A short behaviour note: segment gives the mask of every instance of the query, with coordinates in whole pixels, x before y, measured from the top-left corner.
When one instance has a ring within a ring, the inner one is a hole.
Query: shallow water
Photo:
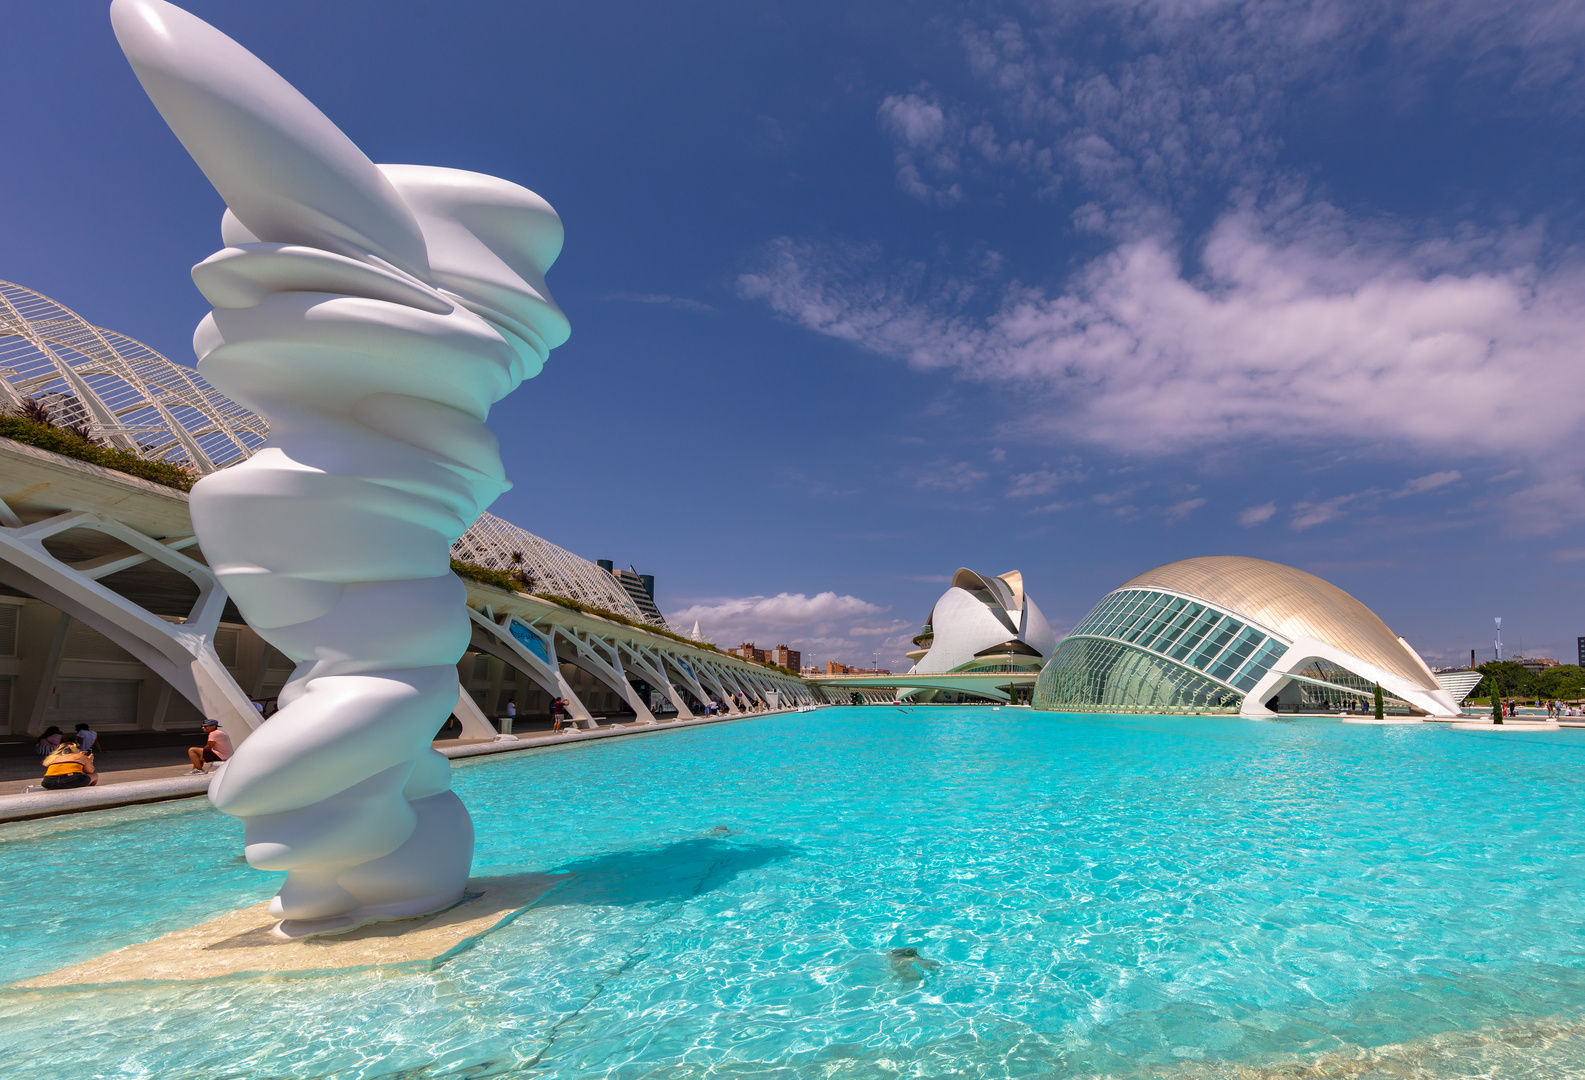
[[[1514,738],[1425,727],[1370,728],[1315,721],[1255,723],[1223,718],[1064,717],[1027,711],[865,708],[775,718],[479,760],[454,773],[480,834],[476,876],[572,871],[572,882],[435,972],[3,994],[0,1055],[7,1078],[164,1077],[268,1078],[591,1077],[1585,1077],[1585,852],[1580,848],[1585,731]],[[240,862],[240,827],[197,801],[0,827],[0,981],[21,979],[269,897],[276,881]]]

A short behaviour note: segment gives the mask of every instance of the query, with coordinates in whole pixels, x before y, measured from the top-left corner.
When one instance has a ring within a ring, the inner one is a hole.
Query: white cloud
[[[1047,494],[1054,490],[1063,479],[1059,474],[1046,470],[1038,470],[1034,472],[1015,474],[1011,477],[1012,485],[1007,493],[1009,497],[1022,497]]]
[[[958,492],[970,490],[988,477],[988,473],[977,469],[966,462],[960,462],[949,464],[942,462],[931,466],[916,479],[916,487],[923,490],[940,490]]]
[[[1548,477],[1508,497],[1501,519],[1504,532],[1515,537],[1549,535],[1585,517],[1585,486],[1577,475]]]
[[[1241,512],[1238,519],[1240,524],[1246,527],[1252,527],[1264,523],[1274,516],[1277,510],[1277,506],[1273,501],[1247,508]]]
[[[1403,495],[1423,493],[1444,487],[1457,481],[1462,478],[1462,473],[1456,470],[1447,470],[1433,473],[1409,480],[1398,494]]]
[[[870,656],[877,646],[876,637],[893,636],[879,643],[889,653],[913,646],[900,644],[908,639],[914,623],[904,619],[879,624],[874,619],[890,610],[854,596],[827,591],[811,596],[799,593],[700,600],[666,615],[671,626],[690,629],[697,620],[705,639],[727,647],[751,640],[762,649],[783,643],[806,653],[806,663],[836,658],[849,662]]]
[[[1340,495],[1318,502],[1301,501],[1295,504],[1290,526],[1295,531],[1301,531],[1342,517],[1350,507],[1362,500],[1381,495],[1379,489],[1371,489],[1366,491]]]
[[[1585,269],[1574,252],[1557,261],[1544,219],[1527,228],[1353,217],[1313,197],[1303,167],[1282,163],[1283,136],[1298,110],[1325,111],[1336,105],[1412,110],[1434,80],[1453,72],[1500,116],[1579,112],[1585,99],[1585,6],[1574,0],[1398,0],[1077,0],[965,25],[960,38],[980,88],[960,102],[926,87],[884,96],[876,115],[897,156],[899,185],[928,204],[974,198],[976,184],[1031,177],[1040,196],[1065,195],[1075,230],[1113,243],[1059,288],[1033,287],[977,269],[951,281],[916,264],[887,265],[878,249],[777,240],[738,285],[740,294],[809,329],[913,366],[1016,391],[1008,432],[1153,457],[1217,447],[1299,446],[1521,464],[1529,484],[1503,506],[1504,528],[1518,536],[1552,532],[1583,515],[1572,493],[1583,488],[1571,448],[1585,430],[1585,372],[1576,343],[1585,339]],[[1301,531],[1358,508],[1353,495],[1295,505],[1291,525]],[[1463,479],[1458,468],[1411,479],[1396,495],[1431,493]],[[1036,495],[1045,478],[1018,473],[1009,494]],[[1184,226],[1219,204],[1224,209],[1202,236]]]
[[[989,120],[977,123],[969,139],[988,164],[1012,164],[1037,176],[1045,193],[1073,183],[1097,199],[1084,208],[1083,226],[1124,236],[1146,234],[1161,207],[1194,202],[1208,189],[1249,184],[1274,172],[1283,124],[1303,102],[1322,110],[1363,98],[1376,108],[1408,108],[1424,97],[1430,75],[1453,70],[1484,91],[1491,108],[1532,115],[1539,111],[1578,112],[1585,87],[1585,9],[1574,0],[1398,0],[1387,5],[1376,0],[1073,0],[1027,8],[1021,18],[968,24],[961,35],[965,54],[1006,134],[992,132]],[[931,99],[947,116],[968,107]],[[1375,62],[1360,63],[1368,51],[1381,54]]]
[[[1169,522],[1180,520],[1207,503],[1207,498],[1200,497],[1181,501],[1167,508],[1166,515]]]
[[[1226,215],[1205,242],[1200,275],[1188,279],[1168,246],[1154,239],[1128,243],[1090,265],[1059,296],[1014,286],[989,318],[976,319],[932,297],[912,299],[893,286],[847,279],[814,249],[785,239],[773,247],[759,272],[740,280],[740,291],[809,328],[924,369],[949,369],[964,377],[1025,390],[1026,426],[1132,453],[1166,454],[1192,447],[1254,440],[1311,445],[1339,440],[1449,454],[1494,453],[1549,457],[1585,428],[1585,366],[1575,360],[1585,331],[1585,276],[1574,266],[1543,274],[1528,264],[1497,271],[1448,272],[1434,267],[1448,259],[1447,245],[1405,248],[1359,240],[1325,214],[1309,214],[1303,222],[1270,223],[1245,210]]]
[[[964,193],[954,178],[961,172],[960,152],[964,139],[961,121],[949,116],[937,100],[910,93],[905,95],[890,95],[883,100],[877,111],[877,120],[883,130],[892,137],[895,148],[898,186],[909,195],[926,203],[946,205],[959,201]]]
[[[887,623],[876,625],[866,625],[856,624],[848,628],[848,635],[866,638],[895,636],[901,631],[914,629],[916,624],[909,620],[893,620]]]

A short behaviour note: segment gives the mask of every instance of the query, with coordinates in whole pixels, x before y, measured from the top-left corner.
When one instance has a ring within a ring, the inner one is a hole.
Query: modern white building
[[[1252,557],[1212,556],[1174,562],[1139,575],[1112,592],[1060,643],[1038,680],[1033,703],[1036,708],[1069,712],[1229,714],[1267,718],[1280,712],[1331,713],[1372,707],[1374,686],[1381,685],[1388,711],[1400,714],[1445,717],[1459,714],[1458,696],[1440,682],[1418,654],[1365,605],[1341,589],[1305,571]]]
[[[0,743],[30,745],[46,727],[85,722],[106,733],[195,731],[204,717],[215,717],[240,741],[258,724],[250,700],[272,703],[295,667],[247,624],[210,569],[194,531],[186,491],[0,437]],[[459,662],[459,717],[470,736],[487,737],[510,701],[521,716],[544,715],[558,696],[579,721],[631,713],[644,723],[658,711],[685,717],[692,701],[719,700],[734,714],[739,700],[816,701],[818,695],[799,679],[668,634],[657,615],[641,610],[616,576],[571,552],[486,512],[455,544],[451,555],[460,561],[522,577],[522,593],[465,580],[473,641]],[[0,281],[0,408],[16,408],[31,399],[46,405],[56,423],[84,431],[100,443],[203,476],[248,458],[268,437],[267,421],[222,395],[194,372],[113,331],[94,326],[46,296]],[[576,601],[582,612],[530,592]],[[630,626],[600,617],[598,609],[617,614]]]
[[[915,662],[909,674],[1038,671],[1056,646],[1056,636],[1039,608],[1025,592],[1020,571],[990,577],[962,567],[953,576],[950,588],[938,599],[914,642],[917,648],[906,655]]]

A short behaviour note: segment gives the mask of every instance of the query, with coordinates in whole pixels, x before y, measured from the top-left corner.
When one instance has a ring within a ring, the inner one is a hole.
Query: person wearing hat
[[[201,728],[206,735],[206,744],[202,747],[190,747],[187,752],[195,774],[207,771],[208,763],[225,761],[233,754],[233,745],[230,738],[219,726],[219,722],[213,719],[205,719]]]

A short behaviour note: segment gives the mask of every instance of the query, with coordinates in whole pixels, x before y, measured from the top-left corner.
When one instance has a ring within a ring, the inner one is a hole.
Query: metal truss
[[[83,424],[93,436],[114,447],[130,450],[149,460],[164,460],[206,474],[250,456],[268,439],[268,422],[218,392],[193,370],[177,365],[149,347],[119,333],[95,327],[64,306],[23,286],[0,280],[0,404],[19,405],[29,397],[47,406],[59,424]]]
[[[642,612],[614,577],[591,562],[489,513],[483,513],[452,548],[452,556],[458,560],[509,573],[521,571],[531,576],[533,591],[562,596],[619,613],[636,622],[655,625],[656,620]]]
[[[85,623],[127,651],[195,705],[204,716],[213,718],[238,743],[257,726],[258,716],[217,655],[213,643],[227,595],[210,568],[183,555],[177,548],[191,546],[196,538],[188,536],[164,544],[108,517],[71,510],[26,526],[0,502],[0,581],[59,609],[66,616]],[[101,584],[101,578],[152,559],[189,578],[199,590],[187,617],[180,624],[166,621]],[[48,551],[43,541],[70,530],[89,530],[113,537],[134,550],[130,554],[106,556],[74,564],[63,563]],[[65,626],[64,619],[48,664],[58,665]],[[39,705],[28,719],[29,734],[43,715]]]

